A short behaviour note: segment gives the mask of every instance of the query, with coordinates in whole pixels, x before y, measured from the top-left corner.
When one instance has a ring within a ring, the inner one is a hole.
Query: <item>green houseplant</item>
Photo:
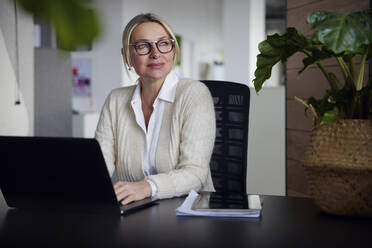
[[[54,27],[59,48],[68,51],[72,51],[80,46],[90,45],[100,36],[100,21],[95,9],[91,5],[91,0],[65,0],[61,1],[39,0],[13,0],[15,3],[20,5],[22,9],[31,14],[35,17],[40,18]]]
[[[321,209],[329,213],[347,215],[372,216],[372,80],[364,78],[366,61],[372,57],[372,11],[366,11],[344,14],[322,11],[312,11],[307,18],[307,22],[315,32],[307,38],[295,28],[289,27],[283,35],[275,34],[270,36],[258,45],[260,53],[257,57],[257,67],[255,73],[254,85],[257,93],[261,90],[264,83],[271,75],[272,67],[280,61],[285,62],[296,53],[304,53],[303,67],[298,73],[300,74],[312,65],[318,67],[327,81],[329,86],[320,100],[310,96],[306,101],[295,97],[300,102],[306,106],[305,110],[310,110],[314,117],[314,128],[311,135],[311,141],[308,147],[303,161],[308,179],[310,195]],[[342,73],[342,79],[328,71],[322,64],[326,59],[335,59]]]

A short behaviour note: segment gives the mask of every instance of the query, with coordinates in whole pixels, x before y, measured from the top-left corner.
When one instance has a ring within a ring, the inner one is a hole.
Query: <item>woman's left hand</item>
[[[142,181],[134,182],[127,182],[121,181],[117,182],[114,186],[115,193],[118,201],[123,205],[125,205],[131,202],[144,199],[144,198],[149,197],[151,196],[152,192],[150,184],[147,181],[143,180]]]

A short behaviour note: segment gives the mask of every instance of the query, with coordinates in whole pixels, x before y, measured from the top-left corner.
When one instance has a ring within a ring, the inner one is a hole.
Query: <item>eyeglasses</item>
[[[159,52],[164,54],[167,53],[171,52],[174,48],[175,40],[169,38],[167,39],[163,39],[153,42],[145,41],[141,41],[135,42],[131,44],[130,45],[134,47],[136,51],[139,55],[146,55],[150,53],[152,51],[153,47],[153,44],[154,42]]]

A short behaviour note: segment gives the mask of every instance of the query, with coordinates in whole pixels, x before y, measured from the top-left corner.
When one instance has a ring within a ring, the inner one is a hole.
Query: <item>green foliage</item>
[[[314,36],[322,44],[337,54],[345,52],[356,53],[360,53],[359,49],[364,45],[370,45],[372,42],[372,16],[370,11],[357,12],[349,14],[343,14],[324,11],[314,11],[309,14],[307,21],[312,27],[318,29]]]
[[[65,50],[73,50],[80,46],[92,44],[94,40],[98,37],[100,30],[98,18],[92,8],[90,8],[86,0],[16,0],[23,9],[51,24],[55,29],[59,47]]]
[[[335,111],[331,110],[326,112],[325,112],[322,120],[320,124],[322,125],[325,124],[330,123],[336,121],[340,119],[342,119],[342,117],[334,112]]]
[[[273,66],[280,61],[285,62],[287,61],[287,59],[297,52],[304,51],[306,48],[311,47],[311,41],[305,37],[294,28],[288,28],[284,35],[281,36],[277,34],[272,35],[267,37],[267,39],[259,44],[259,49],[260,53],[257,57],[257,68],[255,72],[255,88],[257,92],[261,89],[264,82],[271,77],[271,71]]]
[[[177,66],[180,66],[181,65],[181,61],[182,53],[181,55],[182,40],[182,36],[180,35],[175,35],[176,39],[180,49],[179,54],[179,56],[177,62]]]
[[[370,80],[363,88],[364,75],[364,71],[366,60],[372,57],[372,11],[355,12],[350,14],[344,14],[321,11],[314,11],[309,14],[307,21],[315,31],[310,37],[306,37],[300,33],[296,28],[289,27],[283,35],[276,34],[269,36],[259,44],[259,49],[260,53],[257,57],[257,67],[255,73],[254,85],[257,93],[261,90],[264,83],[271,75],[272,67],[280,61],[286,62],[288,58],[299,52],[305,54],[303,61],[303,67],[298,73],[300,74],[312,65],[316,65],[321,71],[329,84],[329,88],[325,93],[322,99],[316,99],[312,96],[307,100],[307,104],[311,104],[314,108],[318,116],[321,120],[321,124],[329,123],[339,119],[372,119],[372,83]],[[322,61],[330,58],[335,58],[342,72],[343,78],[342,82],[332,73],[327,71],[321,64]],[[356,55],[361,55],[360,69],[356,73],[354,59]]]

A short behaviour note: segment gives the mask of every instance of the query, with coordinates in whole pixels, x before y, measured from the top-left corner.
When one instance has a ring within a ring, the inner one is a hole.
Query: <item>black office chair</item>
[[[216,138],[213,152],[210,164],[211,168],[212,178],[216,191],[220,193],[233,194],[246,194],[246,188],[247,155],[248,141],[249,106],[250,102],[250,91],[248,86],[241,84],[231,82],[219,81],[201,80],[209,89],[213,97],[214,104],[216,115]]]

